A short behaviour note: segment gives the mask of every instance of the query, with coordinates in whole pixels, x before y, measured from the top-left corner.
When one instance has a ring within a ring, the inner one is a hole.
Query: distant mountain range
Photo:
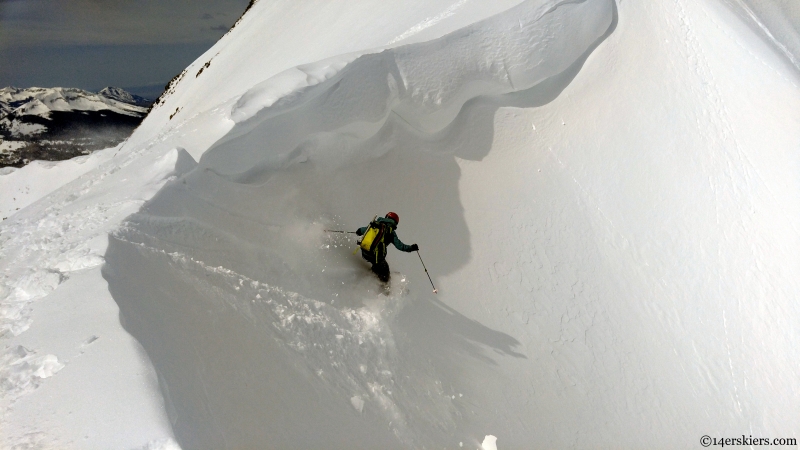
[[[107,87],[97,93],[71,88],[30,88],[24,89],[7,87],[0,89],[0,167],[12,166],[20,167],[33,160],[63,160],[104,148],[114,146],[128,137],[148,113],[151,101],[114,87]]]

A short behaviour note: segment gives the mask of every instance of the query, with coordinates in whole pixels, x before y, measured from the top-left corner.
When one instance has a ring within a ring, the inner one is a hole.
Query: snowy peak
[[[118,88],[104,88],[99,94],[75,88],[41,88],[35,87],[24,89],[7,87],[0,89],[0,109],[3,115],[13,114],[17,116],[35,115],[47,118],[50,112],[55,111],[69,112],[74,111],[100,111],[107,110],[120,114],[136,117],[142,117],[147,113],[146,100]]]
[[[108,87],[96,93],[74,88],[30,88],[24,89],[8,87],[0,89],[0,144],[4,145],[0,154],[0,166],[21,166],[32,160],[61,160],[88,153],[95,150],[115,145],[127,137],[148,113],[149,104],[147,100],[129,93],[119,88]]]
[[[130,93],[120,88],[112,87],[107,87],[98,92],[98,96],[104,97],[110,100],[143,107],[148,107],[153,103],[151,101],[139,96]]]

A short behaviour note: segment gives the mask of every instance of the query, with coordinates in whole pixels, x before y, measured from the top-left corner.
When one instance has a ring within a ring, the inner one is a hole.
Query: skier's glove
[[[357,229],[355,233],[359,236],[363,235],[362,234],[360,229]]]
[[[416,244],[412,244],[410,247],[410,251],[412,252],[414,251],[418,251],[419,249],[418,245]]]

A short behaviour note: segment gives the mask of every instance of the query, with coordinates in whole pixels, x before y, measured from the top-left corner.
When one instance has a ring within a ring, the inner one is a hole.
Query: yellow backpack
[[[364,251],[371,253],[373,253],[377,247],[384,239],[386,232],[387,225],[383,223],[377,222],[377,214],[370,223],[368,228],[359,244],[360,248]]]

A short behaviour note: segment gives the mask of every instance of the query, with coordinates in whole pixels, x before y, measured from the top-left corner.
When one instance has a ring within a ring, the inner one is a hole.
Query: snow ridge
[[[410,28],[387,43],[387,46],[403,40],[418,33],[453,15],[455,11],[462,7],[469,0],[459,0],[440,13],[435,16],[427,18],[418,24]]]

